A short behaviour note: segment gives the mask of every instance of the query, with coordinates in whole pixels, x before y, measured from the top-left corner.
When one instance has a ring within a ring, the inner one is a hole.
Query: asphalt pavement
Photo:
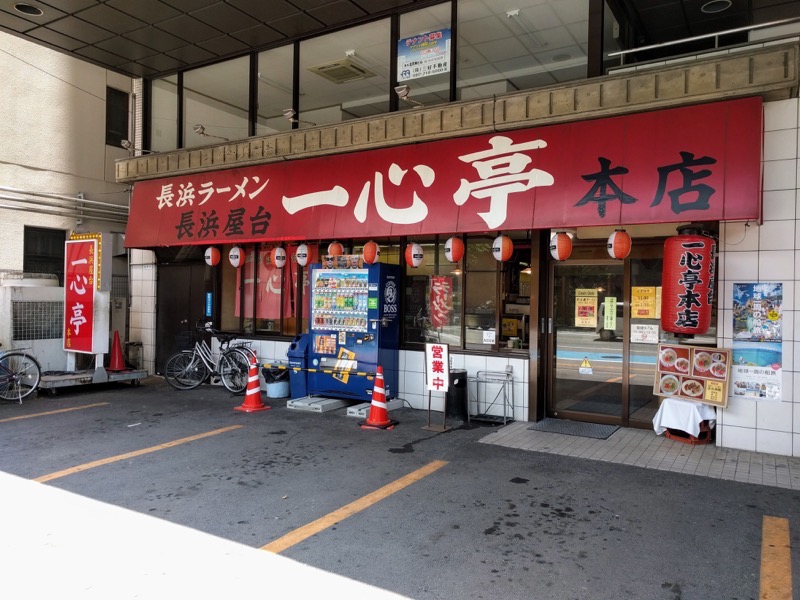
[[[136,531],[151,531],[144,523],[164,525],[147,539],[154,548],[192,532],[203,538],[189,542],[204,558],[194,575],[164,560],[159,578],[192,596],[198,580],[234,583],[244,570],[255,575],[252,596],[286,590],[296,579],[298,598],[309,583],[302,572],[254,562],[231,564],[231,543],[257,556],[277,554],[325,573],[408,597],[424,599],[609,599],[630,598],[667,600],[760,598],[766,573],[783,596],[770,594],[769,599],[800,598],[800,493],[796,491],[480,443],[503,425],[451,422],[451,431],[426,431],[427,412],[405,408],[390,413],[399,423],[393,430],[365,430],[342,409],[321,414],[287,409],[285,399],[261,398],[272,409],[250,413],[233,410],[244,402],[218,386],[205,385],[193,391],[176,391],[154,376],[138,386],[123,384],[81,387],[28,399],[21,405],[0,403],[0,470],[28,481],[8,477],[3,500],[8,520],[27,494],[46,495],[54,512],[60,504],[56,489],[86,502],[90,513],[101,506],[114,508],[108,519],[137,520]],[[84,597],[98,574],[93,562],[113,554],[114,527],[105,519],[85,535],[103,535],[92,557],[84,547],[86,569],[74,569],[57,580],[64,597]],[[770,539],[765,524],[779,521],[788,525],[788,566],[795,583],[765,570],[763,552]],[[0,582],[5,597],[38,597],[16,590],[37,560],[34,549],[17,553],[7,546],[1,555],[6,575]],[[122,593],[106,597],[159,597],[136,566],[137,552],[124,555],[131,575]],[[61,520],[42,519],[37,530],[45,546]],[[19,510],[19,519],[34,528],[34,511]],[[123,548],[131,541],[121,534],[117,543]]]

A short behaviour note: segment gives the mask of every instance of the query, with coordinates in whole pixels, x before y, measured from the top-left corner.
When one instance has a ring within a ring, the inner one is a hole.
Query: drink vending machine
[[[307,385],[309,394],[369,402],[371,398],[373,379],[363,373],[374,374],[380,365],[383,369],[387,400],[396,397],[398,389],[398,369],[400,271],[398,266],[381,264],[367,265],[358,260],[358,268],[331,268],[338,265],[349,264],[348,257],[325,257],[322,264],[310,265],[310,346],[308,352],[308,365],[309,369]]]

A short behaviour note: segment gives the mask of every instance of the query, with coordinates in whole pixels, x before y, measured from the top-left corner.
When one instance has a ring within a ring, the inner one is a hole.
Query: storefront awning
[[[146,181],[135,183],[125,246],[137,248],[199,244],[239,244],[257,241],[307,240],[509,230],[700,221],[761,220],[762,101],[760,97],[388,148]]]

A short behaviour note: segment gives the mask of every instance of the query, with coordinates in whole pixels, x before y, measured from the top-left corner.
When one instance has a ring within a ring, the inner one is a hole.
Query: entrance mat
[[[549,418],[546,418],[541,421],[535,423],[527,429],[537,431],[600,439],[606,439],[619,429],[619,426],[597,424]]]

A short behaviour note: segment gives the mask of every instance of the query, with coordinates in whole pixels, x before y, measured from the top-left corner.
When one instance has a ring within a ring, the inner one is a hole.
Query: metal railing
[[[728,35],[796,23],[800,23],[800,18],[791,18],[759,24],[747,26],[675,40],[608,53],[607,57],[611,58],[620,56],[620,67],[625,65],[625,57],[629,55],[646,51],[679,45],[706,39],[714,38],[714,49],[719,49],[719,38]],[[743,45],[749,45],[757,42],[749,42]]]

